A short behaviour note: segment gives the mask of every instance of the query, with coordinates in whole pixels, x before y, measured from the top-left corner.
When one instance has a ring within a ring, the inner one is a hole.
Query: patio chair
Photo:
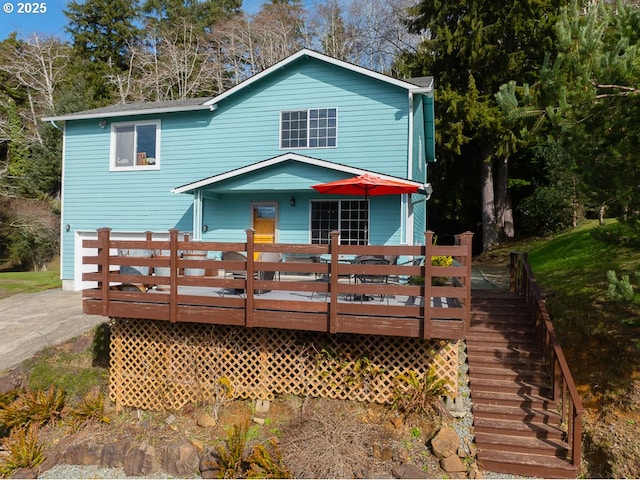
[[[245,255],[239,252],[231,251],[222,252],[221,257],[222,261],[237,261],[246,262],[247,259]],[[246,270],[225,270],[225,277],[228,273],[235,279],[246,279]],[[234,289],[234,293],[240,295],[244,293],[244,289]],[[224,295],[225,291],[223,288],[222,294]]]
[[[278,252],[261,252],[258,257],[257,262],[282,262],[283,258],[282,254]],[[272,281],[277,276],[280,281],[280,271],[260,271],[259,276],[255,277],[261,280],[265,280]],[[269,292],[271,290],[260,290],[255,292],[260,294]]]
[[[365,284],[384,284],[388,283],[388,275],[384,274],[371,274],[367,273],[365,274],[355,274],[355,282]],[[389,262],[385,258],[365,256],[356,258],[354,263],[362,265],[389,265]],[[390,302],[387,296],[381,294],[381,301],[385,296],[388,304]],[[361,295],[361,300],[362,302],[367,295]]]

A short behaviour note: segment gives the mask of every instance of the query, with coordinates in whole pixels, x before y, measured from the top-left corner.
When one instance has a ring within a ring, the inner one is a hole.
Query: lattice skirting
[[[276,395],[283,394],[386,403],[391,403],[398,376],[413,370],[421,379],[433,365],[437,376],[447,381],[452,396],[457,396],[458,374],[458,342],[394,337],[355,335],[333,335],[310,332],[186,323],[174,324],[149,320],[113,319],[111,345],[110,397],[117,405],[152,410],[177,410],[189,403],[206,403],[215,400],[222,390],[221,385],[232,385],[232,398],[251,399],[271,399]]]

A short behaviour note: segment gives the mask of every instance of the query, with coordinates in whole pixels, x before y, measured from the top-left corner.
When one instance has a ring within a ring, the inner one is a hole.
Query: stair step
[[[534,406],[516,406],[494,405],[478,403],[473,403],[473,414],[479,418],[490,419],[519,421],[524,422],[538,422],[556,426],[560,424],[561,419],[560,415],[556,412]]]
[[[470,384],[475,392],[485,391],[486,392],[498,392],[524,394],[531,394],[544,397],[549,397],[552,393],[552,389],[550,385],[545,383],[543,384],[531,383],[521,380],[515,381],[515,380],[495,378],[491,379],[485,378],[476,378],[474,377]]]
[[[492,345],[503,346],[514,344],[526,347],[536,348],[538,344],[531,336],[526,336],[519,332],[515,333],[504,332],[497,329],[487,329],[481,330],[475,327],[467,337],[467,345],[479,344],[488,346]]]
[[[543,396],[512,393],[475,391],[474,391],[472,382],[472,402],[487,405],[500,405],[520,407],[527,407],[551,409],[555,409],[556,402]]]
[[[508,452],[527,454],[548,455],[563,458],[567,457],[569,447],[567,443],[561,440],[526,437],[510,435],[492,434],[476,432],[476,442],[483,444],[483,450],[492,449]]]
[[[557,410],[557,403],[551,398],[552,388],[541,351],[536,339],[535,325],[528,312],[522,298],[510,293],[474,290],[472,296],[470,329],[466,342],[476,445],[478,449],[478,463],[484,470],[495,473],[547,478],[576,478],[579,470],[567,460],[569,450],[564,431],[560,428],[561,418]]]
[[[480,433],[517,436],[533,438],[556,439],[563,439],[564,433],[559,427],[543,423],[525,422],[509,420],[502,420],[490,418],[474,417],[474,429],[476,433]]]
[[[570,461],[552,456],[531,454],[515,454],[512,452],[498,451],[484,448],[478,452],[478,458],[480,466],[485,470],[498,473],[505,473],[524,476],[544,478],[576,478],[578,474],[578,468],[573,466]]]
[[[542,354],[540,349],[536,346],[532,346],[528,348],[519,344],[511,344],[499,346],[500,345],[486,345],[474,342],[467,343],[467,352],[475,352],[481,355],[493,355],[498,357],[517,356],[524,356],[532,358],[533,357],[541,358]]]
[[[497,358],[491,355],[477,354],[468,355],[468,362],[470,367],[483,365],[484,366],[496,368],[514,369],[525,370],[538,370],[544,368],[544,364],[539,360],[533,358],[519,357],[515,357]]]
[[[544,369],[540,368],[536,369],[534,368],[528,369],[515,366],[506,366],[502,365],[494,366],[474,363],[469,370],[474,379],[481,379],[485,378],[490,379],[517,380],[522,380],[528,382],[535,382],[548,383],[548,375]]]

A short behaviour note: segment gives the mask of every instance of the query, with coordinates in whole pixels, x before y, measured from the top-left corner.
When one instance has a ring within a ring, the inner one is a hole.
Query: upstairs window
[[[159,168],[159,151],[160,121],[152,121],[148,122],[126,123],[118,123],[112,124],[111,131],[111,170],[151,169],[155,169]]]
[[[323,108],[321,109],[313,109],[281,112],[280,141],[280,148],[284,149],[295,148],[332,148],[337,146],[337,108]]]
[[[340,230],[340,245],[368,245],[369,206],[367,200],[312,200],[311,205],[311,244],[328,244],[330,240],[330,232],[334,230]]]

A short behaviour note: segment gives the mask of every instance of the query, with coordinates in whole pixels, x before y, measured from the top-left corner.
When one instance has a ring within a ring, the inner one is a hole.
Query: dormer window
[[[327,148],[333,148],[337,146],[337,108],[322,108],[316,109],[285,111],[281,111],[280,132],[280,149],[288,149]]]
[[[159,169],[160,121],[156,120],[150,121],[130,123],[116,123],[111,125],[111,151],[110,170]]]

